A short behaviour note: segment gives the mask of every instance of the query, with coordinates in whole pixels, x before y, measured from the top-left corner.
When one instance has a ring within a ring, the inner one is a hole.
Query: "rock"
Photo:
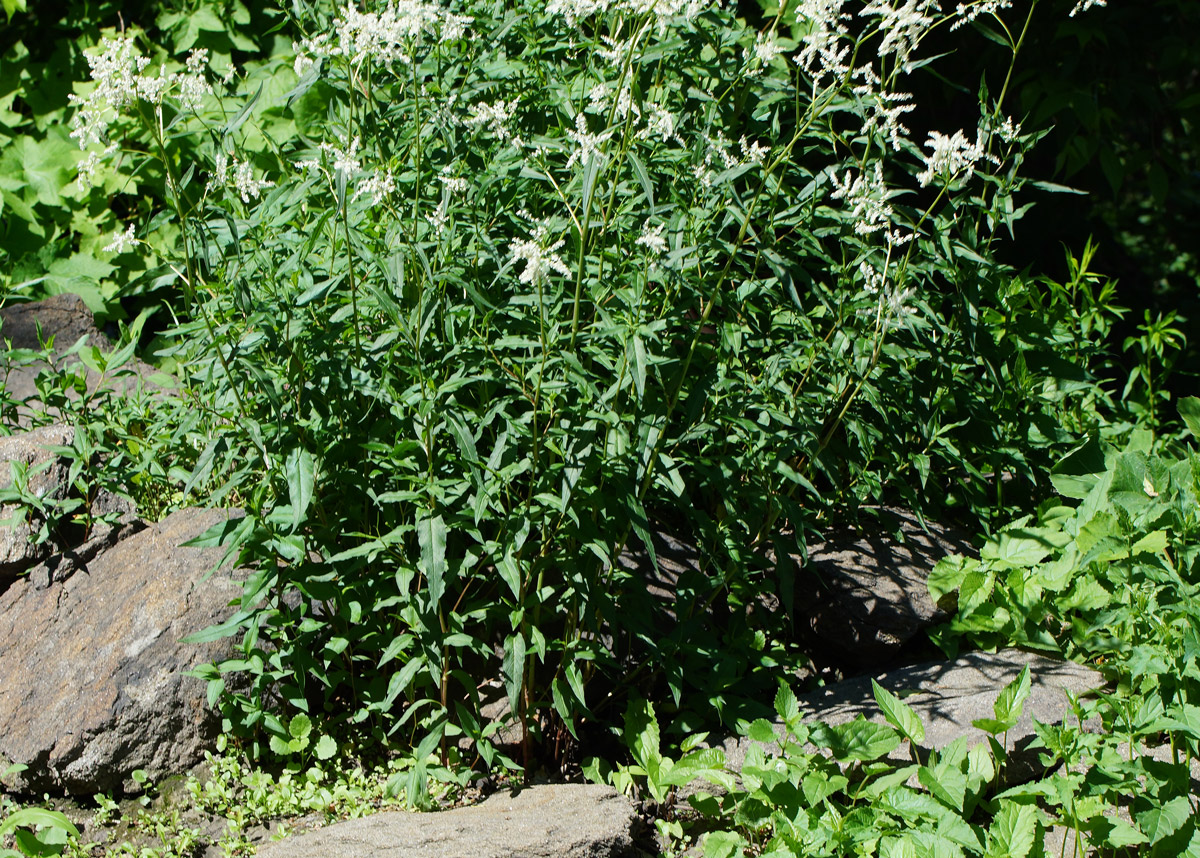
[[[12,466],[25,467],[28,480],[26,491],[48,502],[64,500],[69,488],[69,460],[50,451],[49,447],[70,445],[75,434],[69,426],[52,425],[0,439],[0,488],[12,487]],[[0,519],[10,522],[0,525],[0,592],[22,573],[51,555],[54,545],[52,540],[34,543],[43,522],[35,512],[19,520],[22,510],[17,504],[5,504],[0,507]]]
[[[178,547],[233,514],[227,510],[188,509],[125,538],[80,565],[63,581],[37,567],[0,596],[0,772],[13,762],[28,767],[5,780],[11,790],[25,792],[61,791],[88,795],[114,789],[135,769],[144,769],[155,781],[196,764],[219,731],[220,718],[208,708],[205,683],[183,673],[200,664],[228,657],[229,640],[186,645],[179,640],[229,617],[229,602],[240,595],[239,573],[226,567],[201,581],[223,555],[224,548]]]
[[[1007,733],[1007,748],[1010,756],[1008,782],[1020,782],[1037,770],[1037,751],[1028,749],[1034,737],[1033,720],[1059,724],[1070,710],[1065,692],[1081,695],[1106,684],[1102,674],[1085,666],[1009,648],[995,653],[972,653],[952,661],[927,663],[890,671],[875,678],[882,687],[903,699],[919,716],[925,728],[925,749],[941,749],[960,736],[965,736],[969,747],[986,741],[987,733],[971,725],[974,720],[994,717],[994,704],[1002,688],[1018,677],[1024,665],[1030,667],[1031,691],[1017,725]],[[847,723],[862,715],[873,722],[886,723],[875,701],[869,676],[846,680],[798,699],[806,721],[823,721],[832,725]],[[739,770],[751,741],[747,739],[728,739],[724,745],[730,768]],[[911,754],[905,742],[891,754],[892,761],[902,765],[911,764]]]
[[[39,373],[48,368],[63,370],[78,362],[77,358],[66,354],[81,337],[87,336],[86,345],[98,347],[104,354],[113,351],[113,344],[96,326],[93,316],[81,298],[75,294],[63,293],[39,301],[0,308],[0,339],[8,342],[12,349],[42,350],[37,330],[40,324],[42,341],[53,339],[53,356],[52,367],[43,361],[9,364],[3,376],[6,398],[24,403],[17,408],[16,420],[20,426],[30,426],[33,412],[41,409],[36,381]],[[134,357],[123,367],[103,379],[104,387],[127,395],[145,382],[149,388],[160,389],[147,379],[157,371]],[[92,370],[87,370],[88,389],[94,392],[101,384],[102,378]]]
[[[17,577],[39,562],[50,562],[55,551],[71,551],[86,542],[91,547],[81,549],[85,555],[117,541],[110,525],[98,523],[89,534],[68,520],[59,522],[46,539],[37,544],[36,540],[47,519],[34,511],[23,511],[18,504],[0,505],[0,519],[10,523],[0,525],[0,592],[4,591]],[[52,447],[72,446],[75,430],[63,425],[50,425],[0,439],[0,488],[11,488],[12,464],[25,468],[28,479],[26,492],[48,503],[65,501],[74,494],[71,483],[72,458],[51,451]],[[134,506],[132,501],[102,490],[91,502],[91,511],[94,516],[117,514],[127,524],[133,521]]]
[[[951,553],[974,553],[968,541],[951,530],[927,519],[923,525],[916,515],[903,509],[883,508],[878,520],[826,535],[825,541],[808,547],[808,561],[798,577],[796,604],[809,606],[802,610],[815,637],[853,660],[871,662],[893,654],[919,632],[946,619],[930,597],[927,586],[928,575],[939,560]],[[791,559],[800,567],[804,560],[796,554]]]
[[[262,845],[257,854],[261,858],[462,858],[602,858],[637,855],[632,832],[638,820],[631,802],[608,786],[563,784],[535,786],[514,792],[499,792],[476,806],[431,813],[388,812],[336,824],[283,841]]]

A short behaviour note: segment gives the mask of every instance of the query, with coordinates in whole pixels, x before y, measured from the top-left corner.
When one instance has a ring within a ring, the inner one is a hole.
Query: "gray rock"
[[[113,352],[113,344],[96,326],[93,316],[81,298],[75,294],[63,293],[39,301],[0,308],[0,340],[6,341],[14,349],[40,351],[39,326],[41,330],[41,340],[53,340],[51,363],[13,361],[10,352],[8,360],[0,364],[0,378],[8,398],[21,402],[16,414],[17,425],[30,426],[34,412],[43,410],[36,384],[37,376],[46,369],[66,369],[79,362],[77,357],[66,355],[81,337],[86,337],[86,347],[94,346],[104,353]],[[122,368],[102,378],[92,370],[86,370],[89,391],[94,392],[102,386],[122,394],[130,394],[141,387],[161,392],[161,387],[148,380],[157,370],[134,357]],[[51,409],[52,416],[64,417]]]
[[[433,813],[387,812],[334,825],[258,848],[258,858],[466,858],[612,858],[637,855],[631,832],[638,820],[630,800],[606,786],[562,784],[535,786],[515,792],[497,793],[478,805]]]
[[[1036,772],[1038,752],[1028,748],[1034,737],[1033,720],[1059,724],[1070,711],[1066,691],[1079,696],[1106,684],[1101,673],[1081,665],[1009,648],[995,653],[971,653],[953,661],[927,663],[891,671],[874,678],[882,687],[899,697],[919,715],[925,729],[924,749],[941,749],[962,735],[970,747],[986,741],[987,733],[971,725],[974,720],[994,717],[994,703],[1002,688],[1017,678],[1025,665],[1030,667],[1031,691],[1017,725],[1007,733],[1007,749],[1010,755],[1009,782],[1018,782]],[[876,703],[869,677],[846,680],[798,699],[806,721],[823,721],[832,725],[848,723],[860,715],[880,723],[886,722]],[[747,739],[728,739],[724,745],[730,768],[739,769],[751,742]],[[898,764],[910,764],[912,757],[906,742],[892,753],[891,759]]]
[[[0,487],[7,488],[12,486],[13,465],[26,468],[28,480],[26,491],[49,503],[67,497],[70,462],[66,459],[50,451],[49,447],[69,445],[74,437],[73,430],[68,426],[52,425],[0,439]],[[0,505],[0,519],[9,523],[0,524],[0,592],[21,573],[50,556],[54,548],[53,540],[34,543],[43,522],[38,515],[15,504]]]
[[[223,557],[223,548],[179,547],[233,514],[228,510],[182,510],[100,552],[62,582],[34,570],[0,596],[0,772],[13,762],[28,767],[5,780],[11,790],[26,792],[60,791],[89,795],[117,787],[134,769],[143,769],[156,780],[196,765],[219,731],[220,719],[207,705],[205,682],[183,674],[197,665],[227,657],[231,649],[229,640],[185,645],[180,639],[226,619],[232,611],[228,604],[240,594],[239,573],[226,567],[201,580]]]
[[[947,618],[933,602],[926,587],[929,574],[940,559],[952,553],[973,554],[973,549],[964,537],[945,527],[902,509],[882,508],[877,521],[865,522],[856,528],[826,534],[825,541],[808,547],[808,560],[799,577],[796,600],[816,637],[852,658],[869,660],[890,655],[922,630]],[[804,564],[798,553],[791,558],[798,566]]]
[[[38,563],[47,562],[53,566],[52,557],[57,551],[68,552],[68,559],[77,560],[73,549],[78,549],[83,557],[93,555],[99,548],[114,544],[124,530],[114,534],[110,525],[96,522],[90,533],[68,521],[62,522],[40,543],[36,541],[46,519],[35,510],[24,509],[18,504],[0,504],[0,532],[0,592],[4,591],[12,581]],[[11,488],[13,465],[26,468],[28,482],[25,491],[49,504],[78,495],[70,484],[71,458],[52,451],[53,447],[72,446],[75,430],[65,425],[51,425],[0,438],[0,488]],[[101,491],[91,500],[91,514],[97,517],[115,513],[125,525],[133,523],[134,503],[107,491]]]

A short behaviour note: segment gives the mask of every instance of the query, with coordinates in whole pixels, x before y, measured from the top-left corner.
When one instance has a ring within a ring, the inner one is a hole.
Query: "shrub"
[[[235,722],[287,739],[279,708],[344,720],[431,750],[464,733],[488,766],[499,760],[479,713],[478,678],[499,673],[527,739],[563,739],[585,721],[610,719],[630,689],[668,692],[676,707],[689,686],[719,711],[735,686],[786,656],[781,628],[751,608],[770,592],[790,615],[792,570],[762,562],[769,547],[786,557],[818,517],[895,493],[915,504],[954,485],[971,512],[985,515],[1008,474],[1023,480],[1084,431],[1098,428],[1106,394],[1091,376],[1111,309],[1085,258],[1062,285],[997,264],[994,251],[1022,214],[1020,163],[1039,135],[1004,115],[1005,92],[981,91],[978,127],[910,139],[903,122],[926,33],[994,10],[980,2],[946,17],[932,4],[804,2],[757,33],[725,9],[697,2],[465,3],[451,11],[420,0],[370,11],[296,3],[295,44],[216,81],[203,49],[159,67],[142,55],[137,32],[111,33],[88,59],[94,84],[80,90],[71,132],[85,150],[84,178],[120,188],[120,178],[158,170],[168,205],[146,224],[129,223],[106,246],[122,260],[154,243],[183,299],[165,356],[187,380],[190,409],[172,412],[157,451],[184,488],[248,510],[226,540],[254,570],[234,617],[208,634],[241,635],[240,655],[203,673]],[[700,546],[701,569],[678,579],[665,603],[619,555],[639,544],[657,565],[653,533],[661,528]],[[148,147],[114,158],[122,141],[143,139]],[[224,685],[227,672],[247,673],[250,685]]]

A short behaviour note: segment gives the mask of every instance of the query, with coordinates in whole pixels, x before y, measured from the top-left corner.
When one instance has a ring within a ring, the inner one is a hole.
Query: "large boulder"
[[[859,525],[828,532],[824,541],[809,546],[807,562],[798,579],[796,600],[815,638],[839,654],[838,661],[867,664],[890,657],[922,630],[946,619],[928,594],[927,579],[937,561],[952,553],[969,554],[974,552],[966,538],[945,527],[899,508],[882,508],[875,519],[864,519]],[[804,563],[798,555],[791,558],[797,565]]]
[[[443,858],[614,858],[637,855],[632,833],[639,820],[629,800],[608,786],[562,784],[536,786],[514,792],[499,792],[478,805],[433,813],[388,812],[340,823],[258,848],[258,858]]]
[[[227,619],[240,592],[240,572],[227,566],[204,578],[223,557],[223,548],[179,547],[233,514],[228,510],[184,509],[63,571],[37,567],[0,595],[0,772],[13,762],[27,768],[5,779],[9,789],[22,792],[62,791],[88,795],[117,788],[136,768],[158,779],[196,764],[215,739],[221,720],[208,706],[205,683],[184,673],[200,664],[224,658],[231,652],[229,640],[200,644],[181,644],[181,638]]]

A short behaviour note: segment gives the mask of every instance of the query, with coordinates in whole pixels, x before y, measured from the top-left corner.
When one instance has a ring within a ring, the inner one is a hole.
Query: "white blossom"
[[[556,272],[565,277],[569,277],[571,273],[567,265],[556,252],[565,244],[565,239],[560,239],[552,244],[548,243],[548,227],[543,223],[538,223],[531,238],[512,242],[510,246],[510,255],[514,262],[520,261],[526,264],[519,278],[520,282],[528,284],[544,281],[551,272]]]
[[[438,34],[441,41],[462,39],[472,18],[446,13],[435,3],[424,0],[392,0],[380,13],[361,12],[350,2],[341,10],[332,34],[322,33],[293,45],[297,55],[293,69],[300,75],[319,57],[345,57],[356,68],[370,60],[390,68],[397,62],[406,65],[412,62],[411,51],[424,34]]]
[[[879,18],[879,27],[883,37],[877,51],[880,58],[894,54],[906,71],[911,71],[909,56],[919,40],[936,21],[934,14],[940,12],[940,3],[936,0],[871,0],[860,12],[860,16],[875,16]]]
[[[769,65],[772,61],[785,52],[784,47],[772,37],[763,33],[759,33],[754,44],[748,53],[748,60],[757,62],[758,67],[749,74],[761,74],[763,68]]]
[[[856,176],[848,169],[843,177],[839,177],[836,171],[831,170],[829,174],[834,190],[830,195],[832,199],[844,199],[850,206],[855,223],[854,230],[858,235],[866,235],[889,227],[893,213],[892,207],[886,202],[889,192],[884,176],[881,162],[875,160],[871,174],[861,172]]]
[[[567,131],[567,136],[575,145],[566,165],[568,169],[576,163],[586,164],[593,155],[602,155],[600,145],[612,135],[613,129],[597,134],[589,134],[586,117],[582,111],[575,115],[575,131]]]
[[[135,236],[135,227],[131,223],[124,232],[119,232],[115,234],[111,243],[103,248],[104,252],[121,254],[131,250],[138,242]]]
[[[739,145],[741,149],[743,162],[758,165],[762,164],[770,150],[768,146],[765,146],[756,141],[750,142],[744,134],[739,141]]]
[[[1013,0],[976,0],[976,2],[968,3],[958,3],[955,12],[957,18],[950,27],[952,31],[972,22],[977,18],[984,15],[998,15],[1001,10],[1011,8]]]
[[[988,157],[980,140],[973,142],[968,140],[961,129],[948,137],[936,131],[932,132],[924,145],[932,150],[929,155],[924,157],[925,168],[917,177],[921,187],[928,186],[936,177],[944,177],[949,180],[960,175],[965,180],[972,176],[977,162]]]
[[[240,162],[235,159],[234,164],[234,185],[243,203],[249,203],[253,199],[260,198],[262,191],[274,186],[275,182],[254,178],[251,164],[247,162]]]
[[[378,206],[396,191],[393,174],[389,168],[382,173],[377,171],[358,182],[351,200],[352,202],[364,196],[370,196],[372,206]]]
[[[1080,12],[1086,11],[1094,7],[1103,7],[1107,5],[1107,0],[1079,0],[1068,16],[1073,17]]]
[[[660,255],[666,252],[668,246],[666,240],[662,234],[664,227],[663,223],[651,228],[648,220],[644,225],[640,236],[635,243],[640,246],[643,246],[655,253]]]
[[[510,101],[500,100],[490,104],[480,102],[470,107],[468,116],[464,123],[469,127],[474,128],[485,126],[502,141],[510,141],[519,146],[519,139],[513,135],[510,126],[518,102],[514,99]]]
[[[345,149],[323,142],[319,148],[332,160],[332,169],[336,172],[340,171],[350,177],[362,171],[362,166],[357,154],[361,144],[360,138],[356,137],[348,141]]]

